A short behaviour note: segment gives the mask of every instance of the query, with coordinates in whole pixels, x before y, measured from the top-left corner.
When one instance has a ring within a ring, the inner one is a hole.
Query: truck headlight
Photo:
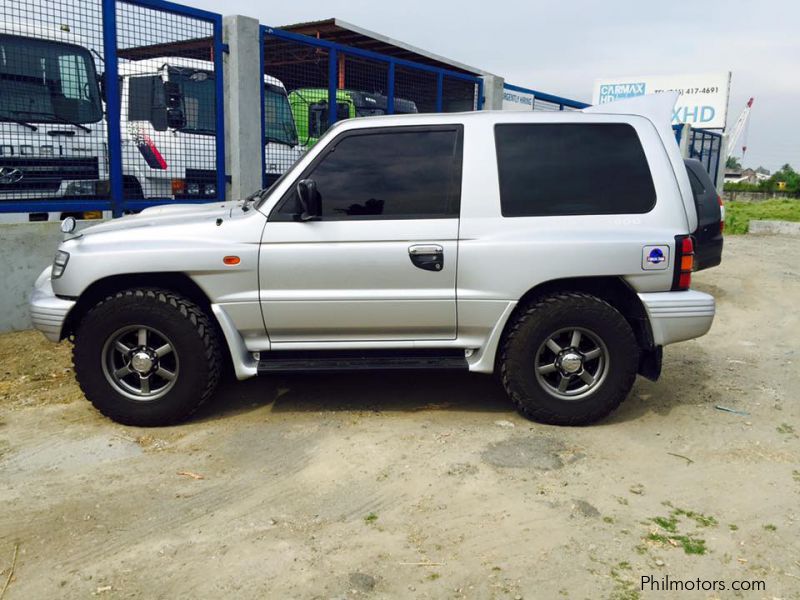
[[[216,185],[212,183],[213,184],[206,184],[204,188],[204,192],[206,196],[216,196]]]
[[[62,276],[64,272],[70,257],[69,253],[60,250],[56,252],[53,264],[51,276],[52,279],[58,278]]]
[[[65,190],[64,195],[67,196],[90,197],[94,197],[98,195],[97,190],[97,186],[98,182],[91,180],[76,180],[68,183]]]
[[[200,185],[201,184],[192,182],[187,185],[186,189],[188,194],[191,195],[199,195],[200,191]]]

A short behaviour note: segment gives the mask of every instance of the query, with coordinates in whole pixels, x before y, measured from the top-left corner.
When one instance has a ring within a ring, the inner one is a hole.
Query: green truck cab
[[[307,148],[312,147],[329,126],[328,88],[301,88],[291,92],[288,98],[296,126],[300,145]],[[381,115],[387,114],[388,100],[386,95],[350,90],[336,90],[336,121],[350,118]],[[412,114],[418,112],[416,104],[410,99],[394,98],[394,114]]]

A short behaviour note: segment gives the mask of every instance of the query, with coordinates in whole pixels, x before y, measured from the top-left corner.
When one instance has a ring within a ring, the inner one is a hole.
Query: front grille
[[[59,188],[63,180],[97,180],[99,176],[98,158],[40,158],[0,158],[0,168],[4,170],[0,172],[0,193],[7,192],[44,192],[55,193]],[[17,170],[23,175],[18,179],[17,175],[8,176],[9,172]]]

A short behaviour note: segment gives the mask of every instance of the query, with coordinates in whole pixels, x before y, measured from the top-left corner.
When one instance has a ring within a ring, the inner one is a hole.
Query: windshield
[[[214,74],[212,72],[188,69],[171,68],[169,72],[170,81],[177,83],[181,90],[185,114],[185,126],[180,131],[191,133],[214,135],[216,131],[216,121],[215,100],[216,94]]]
[[[264,124],[266,140],[283,144],[294,146],[298,144],[298,137],[296,128],[286,92],[283,88],[269,84],[265,84],[264,107]]]
[[[386,114],[386,111],[382,108],[372,108],[356,107],[356,116],[360,117],[377,116],[381,116]]]
[[[14,121],[93,123],[102,120],[102,107],[94,62],[88,50],[71,44],[0,34],[0,121]]]

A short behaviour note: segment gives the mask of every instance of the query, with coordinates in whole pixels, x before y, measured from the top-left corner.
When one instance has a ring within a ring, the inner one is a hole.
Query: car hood
[[[218,218],[227,218],[231,216],[233,211],[241,207],[242,201],[229,201],[204,204],[174,204],[151,207],[143,210],[137,214],[129,215],[94,225],[80,231],[80,235],[90,235],[136,228],[160,226],[174,224],[187,224],[205,222]]]

